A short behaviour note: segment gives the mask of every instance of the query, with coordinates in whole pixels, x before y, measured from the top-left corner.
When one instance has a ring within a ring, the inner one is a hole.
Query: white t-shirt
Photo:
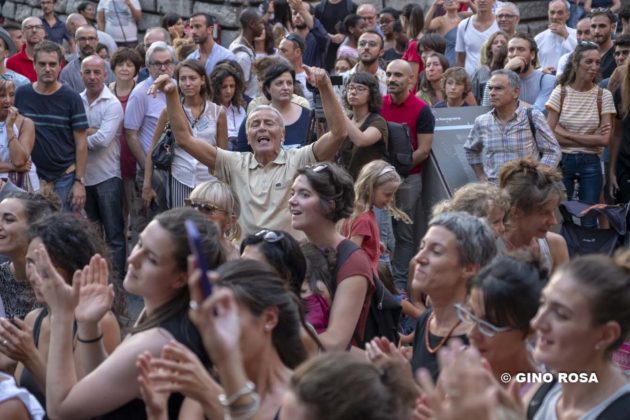
[[[487,29],[483,32],[480,32],[474,27],[472,16],[463,20],[458,24],[457,35],[455,50],[457,53],[462,52],[466,53],[465,65],[465,69],[470,78],[473,76],[479,64],[481,47],[491,35],[500,30],[496,21]]]
[[[112,36],[116,42],[137,42],[137,26],[130,9],[123,0],[100,0],[97,8],[97,12],[104,11],[105,15],[105,32]],[[141,10],[139,0],[130,0],[135,9]]]

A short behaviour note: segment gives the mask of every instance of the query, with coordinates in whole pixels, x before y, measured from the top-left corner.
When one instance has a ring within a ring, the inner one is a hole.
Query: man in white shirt
[[[591,41],[590,19],[590,15],[585,15],[577,22],[576,29],[576,38],[578,43],[585,41]],[[563,73],[567,63],[569,57],[573,51],[564,54],[558,61],[558,66],[556,72],[556,77],[558,77]]]
[[[121,204],[123,191],[120,164],[120,138],[123,110],[119,101],[104,84],[107,77],[106,62],[97,55],[90,55],[81,61],[81,76],[86,89],[80,95],[86,111],[89,127],[87,131],[88,152],[85,179],[86,198],[85,211],[89,218],[102,226],[107,243],[112,252],[114,268],[119,279],[123,276],[126,257],[126,242],[122,208]]]
[[[479,62],[481,48],[484,43],[491,35],[500,30],[495,18],[493,11],[495,0],[477,0],[477,13],[463,20],[458,24],[456,44],[455,48],[456,54],[456,62],[457,66],[464,67],[468,75],[472,77],[480,63]]]
[[[548,14],[549,22],[548,29],[538,34],[535,38],[535,40],[539,48],[539,60],[544,72],[554,72],[557,70],[560,57],[565,54],[573,51],[577,44],[576,30],[568,27],[566,23],[569,17],[569,3],[565,0],[553,0],[549,3],[548,10]]]

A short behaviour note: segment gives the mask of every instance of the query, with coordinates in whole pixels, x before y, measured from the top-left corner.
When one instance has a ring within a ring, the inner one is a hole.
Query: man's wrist
[[[85,177],[83,176],[75,176],[74,182],[76,183],[80,183],[81,185],[85,186]]]

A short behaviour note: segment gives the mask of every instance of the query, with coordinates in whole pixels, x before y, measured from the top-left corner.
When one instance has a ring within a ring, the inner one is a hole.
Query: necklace
[[[462,321],[460,320],[456,323],[442,339],[435,348],[431,348],[429,338],[430,323],[433,318],[434,314],[431,313],[427,322],[425,332],[425,346],[427,350],[431,354],[435,354],[447,341],[451,336],[455,329],[460,325]]]

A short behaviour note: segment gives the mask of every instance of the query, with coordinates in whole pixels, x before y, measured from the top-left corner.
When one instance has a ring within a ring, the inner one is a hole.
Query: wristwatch
[[[74,182],[78,182],[82,184],[84,187],[85,185],[85,177],[75,177]]]

